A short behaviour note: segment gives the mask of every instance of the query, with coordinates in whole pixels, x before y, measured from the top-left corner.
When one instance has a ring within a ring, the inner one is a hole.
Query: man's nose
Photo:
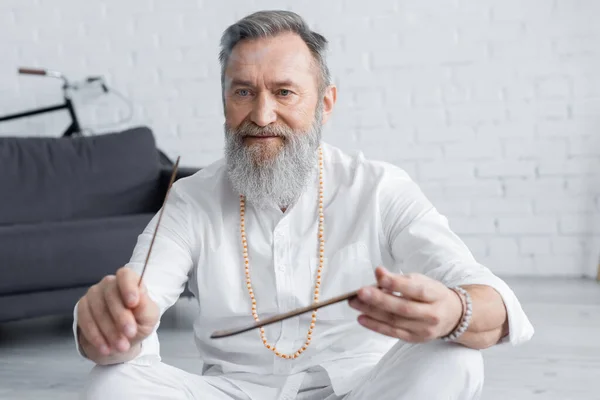
[[[262,93],[257,96],[254,102],[252,111],[251,116],[251,120],[257,125],[263,127],[275,122],[276,118],[276,105],[274,101],[268,97],[268,95]]]

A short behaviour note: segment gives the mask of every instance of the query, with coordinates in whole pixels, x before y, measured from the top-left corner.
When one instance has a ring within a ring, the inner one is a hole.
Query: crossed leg
[[[413,400],[417,399],[438,400],[476,400],[480,398],[484,379],[483,362],[481,352],[456,344],[436,341],[423,344],[410,344],[399,342],[391,349],[385,355],[357,388],[342,399],[347,400],[372,399],[391,400]]]
[[[480,398],[484,379],[482,353],[457,344],[441,342],[432,342],[425,344],[407,344],[399,341],[379,362],[357,387],[345,396],[330,395],[326,400],[361,400],[365,399],[398,400],[476,400]],[[181,400],[186,399],[248,399],[247,395],[225,378],[216,376],[201,376],[189,373],[163,363],[156,363],[150,366],[143,366],[132,364],[124,364],[109,366],[95,366],[89,375],[83,395],[85,400],[158,399]]]
[[[82,399],[89,400],[111,400],[150,399],[155,400],[222,399],[236,399],[245,400],[249,398],[235,386],[224,378],[216,377],[205,377],[193,374],[163,363],[159,362],[148,366],[137,365],[128,363],[108,366],[95,366],[90,373],[82,394]]]

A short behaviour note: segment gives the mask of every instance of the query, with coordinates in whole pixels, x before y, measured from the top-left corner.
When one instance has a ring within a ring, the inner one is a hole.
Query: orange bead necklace
[[[323,201],[324,197],[323,192],[323,155],[322,148],[319,147],[319,229],[318,237],[319,239],[319,265],[315,284],[314,295],[314,302],[319,302],[319,291],[321,283],[321,275],[324,263],[324,224]],[[245,200],[243,194],[240,198],[240,229],[243,248],[243,254],[245,265],[245,269],[246,283],[252,305],[252,314],[255,321],[259,322],[259,317],[257,313],[257,305],[252,286],[250,274],[247,241],[245,229]],[[312,334],[315,327],[316,321],[317,310],[313,310],[310,325],[304,345],[294,353],[290,354],[284,354],[277,350],[275,346],[268,343],[266,337],[265,332],[263,327],[260,328],[260,335],[263,343],[266,348],[274,352],[276,356],[286,359],[294,359],[300,356],[307,348],[310,344],[312,339]]]

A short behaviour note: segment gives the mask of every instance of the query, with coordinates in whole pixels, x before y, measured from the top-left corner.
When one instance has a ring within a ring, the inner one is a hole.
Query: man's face
[[[286,135],[302,135],[310,131],[314,124],[325,123],[333,103],[326,100],[326,104],[318,97],[319,71],[309,49],[299,36],[290,33],[268,38],[240,42],[234,47],[225,71],[224,90],[226,127],[230,135],[240,135],[245,148],[251,149],[255,163],[260,164],[273,160],[286,144]],[[318,105],[324,108],[322,113],[316,113]],[[326,91],[326,96],[332,97],[331,88]],[[321,121],[314,121],[317,114],[321,114]]]

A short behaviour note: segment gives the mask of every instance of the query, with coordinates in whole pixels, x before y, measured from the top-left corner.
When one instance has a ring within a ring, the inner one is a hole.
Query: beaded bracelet
[[[457,286],[450,289],[455,291],[461,300],[463,307],[460,323],[458,325],[452,332],[445,336],[440,338],[444,341],[452,341],[458,338],[467,331],[471,320],[472,314],[472,303],[471,298],[468,292],[461,287]],[[464,296],[465,300],[464,304],[460,293]]]

